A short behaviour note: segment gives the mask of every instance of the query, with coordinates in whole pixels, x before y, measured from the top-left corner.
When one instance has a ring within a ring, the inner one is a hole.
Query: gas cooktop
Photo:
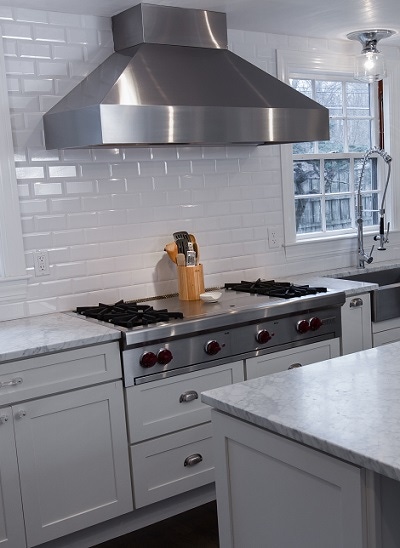
[[[122,347],[124,348],[167,337],[184,337],[199,332],[209,332],[246,324],[267,319],[277,318],[324,307],[341,306],[345,301],[345,294],[341,291],[322,288],[301,293],[301,296],[294,296],[289,299],[281,296],[272,296],[256,293],[247,293],[234,287],[227,289],[221,289],[222,295],[218,302],[208,303],[201,301],[181,301],[177,296],[133,303],[121,301],[117,303],[92,307],[80,307],[74,312],[83,315],[90,321],[105,322],[109,328],[111,324],[122,333]],[[115,317],[122,317],[122,325],[116,325]],[[101,313],[96,317],[96,308]],[[246,282],[251,284],[256,282]]]

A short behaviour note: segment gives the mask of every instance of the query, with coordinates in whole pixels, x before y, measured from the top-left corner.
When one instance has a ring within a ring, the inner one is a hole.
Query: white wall
[[[42,115],[113,51],[109,19],[104,18],[0,7],[0,29],[3,36],[26,262],[30,277],[27,301],[0,305],[0,319],[72,309],[77,305],[169,294],[177,291],[175,267],[162,250],[176,230],[186,230],[196,235],[204,266],[206,287],[220,286],[225,282],[246,278],[273,277],[321,269],[319,260],[286,260],[284,248],[271,250],[268,246],[267,230],[270,225],[283,228],[282,187],[279,146],[253,147],[189,147],[46,151],[44,147]],[[308,48],[328,51],[333,46],[327,41],[245,32],[229,31],[229,48],[271,74],[276,74],[275,49]],[[45,277],[34,277],[32,252],[36,249],[48,249],[52,273]],[[324,258],[325,268],[337,266]]]

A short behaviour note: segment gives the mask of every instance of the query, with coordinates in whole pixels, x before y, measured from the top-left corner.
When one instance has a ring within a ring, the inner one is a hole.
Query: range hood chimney
[[[46,149],[172,145],[278,144],[329,139],[328,110],[270,75],[227,50],[226,13],[162,6],[151,4],[139,4],[113,17],[112,22],[115,52],[49,111],[43,116]]]

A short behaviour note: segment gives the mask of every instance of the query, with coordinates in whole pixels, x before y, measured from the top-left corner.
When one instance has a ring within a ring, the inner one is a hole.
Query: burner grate
[[[156,310],[151,306],[144,304],[140,304],[133,302],[125,302],[122,300],[110,305],[100,303],[94,306],[77,307],[76,312],[87,317],[111,323],[122,327],[131,328],[141,326],[146,326],[150,324],[161,322],[167,322],[171,319],[182,319],[184,315],[180,312],[171,312],[166,309]]]
[[[255,281],[242,281],[239,283],[225,283],[225,289],[249,293],[281,298],[288,299],[325,292],[327,292],[327,288],[321,287],[312,287],[308,285],[296,285],[289,282],[277,282],[274,280],[263,280],[259,279]]]

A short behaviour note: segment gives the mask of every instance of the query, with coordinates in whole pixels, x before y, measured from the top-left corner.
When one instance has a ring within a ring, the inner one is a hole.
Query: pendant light
[[[370,83],[376,82],[386,77],[386,72],[384,56],[377,48],[377,44],[379,40],[392,36],[395,32],[391,30],[375,29],[377,30],[367,30],[357,31],[347,34],[347,38],[351,40],[357,40],[362,44],[363,48],[361,54],[355,57],[354,78],[360,81]]]

